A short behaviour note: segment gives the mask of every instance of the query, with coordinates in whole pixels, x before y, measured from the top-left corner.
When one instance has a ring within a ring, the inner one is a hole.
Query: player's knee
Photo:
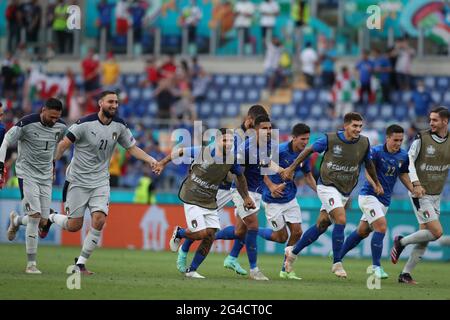
[[[331,225],[331,221],[330,221],[326,219],[319,219],[318,223],[317,221],[317,226],[320,231],[321,232],[325,232],[330,225]]]
[[[198,236],[200,239],[204,239],[208,238],[209,235],[208,230],[204,229],[205,230],[201,230],[197,232]]]
[[[441,229],[437,229],[439,230],[433,230],[431,231],[433,235],[436,239],[434,240],[438,240],[443,234],[443,230]]]
[[[71,232],[75,232],[79,231],[82,227],[83,226],[83,222],[82,220],[80,221],[77,219],[69,219],[67,225],[67,231]]]
[[[379,225],[375,228],[373,229],[377,232],[385,234],[387,230],[387,226],[386,224],[382,224],[380,225]]]
[[[92,223],[92,227],[97,230],[102,230],[103,227],[106,221],[106,216],[103,214],[97,214],[93,216]]]
[[[292,238],[297,240],[301,238],[302,234],[302,232],[301,228],[297,228],[293,230],[292,229],[291,238]]]
[[[282,243],[286,242],[288,237],[287,232],[283,230],[280,230],[273,233],[273,238],[275,242]]]
[[[29,217],[34,218],[41,218],[41,216],[39,212],[38,212],[36,213],[35,213],[31,215],[29,215]]]
[[[236,229],[235,231],[235,235],[240,239],[244,239],[246,234],[246,230],[242,228],[240,229]]]

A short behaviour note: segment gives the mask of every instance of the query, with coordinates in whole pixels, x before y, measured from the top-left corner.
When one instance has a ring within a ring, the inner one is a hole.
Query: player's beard
[[[108,111],[104,109],[102,109],[102,112],[105,117],[109,119],[112,119],[114,116],[114,114],[112,114]]]

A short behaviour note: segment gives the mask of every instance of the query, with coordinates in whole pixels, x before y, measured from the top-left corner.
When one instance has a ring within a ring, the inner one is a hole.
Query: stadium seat
[[[295,117],[296,111],[295,105],[289,104],[285,106],[283,112],[285,117],[291,119],[294,117]]]
[[[271,108],[271,116],[273,119],[277,119],[281,118],[283,111],[284,105],[277,104],[273,104]]]
[[[228,117],[238,117],[239,115],[239,105],[235,103],[229,103],[226,105],[225,114]]]
[[[314,118],[315,119],[319,119],[324,117],[324,114],[326,114],[326,110],[323,105],[316,103],[312,105],[311,104],[310,116]]]
[[[224,113],[225,107],[223,103],[215,103],[213,109],[212,108],[212,113],[214,117],[222,117]]]
[[[242,89],[236,89],[232,95],[231,98],[233,101],[242,102],[246,100],[246,90]]]
[[[214,76],[214,81],[213,81],[216,86],[220,87],[225,86],[227,82],[227,78],[226,75],[223,75],[219,74]]]
[[[137,84],[137,76],[133,74],[130,74],[126,76],[126,80],[125,81],[127,86],[136,86]]]
[[[405,105],[395,105],[394,110],[394,114],[395,118],[397,121],[401,121],[405,120],[408,116],[408,111],[409,113],[408,107]]]
[[[308,90],[306,91],[305,92],[305,96],[306,102],[311,103],[313,103],[317,101],[317,91],[313,90]]]
[[[437,91],[438,90],[433,90],[432,92],[431,90],[431,94],[432,100],[436,103],[441,103],[442,99],[442,97],[441,92]]]
[[[212,90],[208,90],[207,96],[208,100],[209,100],[213,102],[217,101],[219,98],[219,92],[216,90],[210,89]]]
[[[449,85],[449,79],[446,77],[438,77],[437,80],[437,84],[435,85],[439,88],[446,89],[448,89]]]
[[[143,88],[142,94],[142,98],[148,100],[152,99],[153,97],[153,90],[150,88],[145,88],[144,90]]]
[[[318,99],[317,100],[322,103],[329,103],[331,100],[331,96],[330,91],[326,90],[320,90],[318,95]]]
[[[368,105],[363,113],[367,119],[369,121],[373,121],[377,119],[379,113],[379,109],[377,105]]]
[[[261,91],[256,89],[249,89],[247,97],[246,102],[255,103],[259,101],[261,96]]]
[[[292,101],[295,103],[299,103],[304,102],[303,99],[304,92],[300,90],[294,90],[293,92]]]
[[[234,100],[233,97],[233,91],[229,88],[225,88],[221,90],[220,100],[226,102]]]
[[[276,120],[276,124],[278,128],[281,132],[289,132],[290,130],[289,126],[290,124],[289,120],[285,119],[281,119],[277,121]]]
[[[138,88],[131,88],[131,90],[129,92],[129,99],[133,101],[139,100],[141,97],[142,90]]]
[[[246,75],[242,77],[242,86],[247,87],[251,87],[253,84],[253,77],[250,75]]]
[[[297,107],[297,114],[300,119],[303,122],[308,116],[309,118],[310,112],[310,106],[306,104],[298,104]]]
[[[431,89],[435,87],[435,78],[432,76],[427,76],[425,77],[424,78],[424,82],[425,86],[429,89]]]
[[[380,115],[385,121],[389,121],[392,120],[393,113],[393,109],[392,105],[386,104],[384,104],[379,107],[380,111]]]
[[[257,75],[255,79],[254,84],[259,87],[262,88],[266,86],[266,80],[265,76],[261,75]]]
[[[152,103],[148,104],[147,115],[152,117],[157,115],[158,111],[158,107],[157,103],[153,102],[150,102]]]
[[[239,75],[231,75],[228,80],[229,87],[230,86],[236,87],[240,85],[241,79]]]
[[[444,104],[448,106],[450,105],[450,92],[446,92],[443,97],[442,102]]]
[[[212,106],[211,105],[209,102],[205,102],[201,104],[200,104],[198,109],[197,111],[200,118],[204,119],[208,118],[211,114],[212,110]]]

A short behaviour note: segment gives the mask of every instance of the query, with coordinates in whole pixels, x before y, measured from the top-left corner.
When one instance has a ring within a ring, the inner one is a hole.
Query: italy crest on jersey
[[[56,133],[55,134],[55,140],[58,141],[59,139],[59,137],[60,133],[58,132]]]
[[[112,137],[112,138],[115,142],[117,140],[117,136],[118,136],[117,132],[113,132]]]

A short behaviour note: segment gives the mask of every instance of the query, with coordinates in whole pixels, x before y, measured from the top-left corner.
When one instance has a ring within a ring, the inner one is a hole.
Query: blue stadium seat
[[[153,90],[150,88],[146,88],[142,90],[142,98],[147,100],[151,100],[153,97]]]
[[[77,74],[75,77],[76,86],[78,87],[82,87],[84,83],[83,76],[81,74]]]
[[[157,103],[153,102],[152,102],[148,104],[147,113],[148,116],[152,116],[152,117],[157,115],[158,111],[158,107]]]
[[[440,92],[435,90],[434,90],[432,91],[431,92],[431,96],[434,102],[440,104],[442,100],[442,96]]]
[[[216,101],[219,99],[219,92],[217,90],[211,89],[212,90],[208,90],[207,96],[208,100],[215,102]]]
[[[313,90],[309,90],[305,91],[305,101],[309,103],[313,103],[317,102],[317,91]]]
[[[331,95],[329,90],[320,90],[318,96],[317,100],[322,103],[329,103],[331,100]]]
[[[212,111],[212,107],[210,103],[209,102],[205,102],[199,105],[197,110],[199,117],[203,119],[207,118],[211,115]]]
[[[257,75],[255,78],[254,84],[259,87],[262,88],[266,86],[266,80],[265,76],[261,75]]]
[[[322,132],[326,132],[330,131],[331,127],[332,127],[332,123],[329,119],[325,118],[318,122],[318,131]]]
[[[137,84],[137,76],[133,74],[130,74],[126,76],[126,80],[125,81],[127,86],[136,86]]]
[[[220,97],[221,101],[226,101],[226,102],[234,100],[233,95],[233,91],[229,88],[225,88],[221,90],[221,95]]]
[[[318,103],[314,103],[311,107],[310,112],[310,116],[316,119],[318,119],[323,118],[326,111],[327,110],[323,107],[325,106]]]
[[[386,129],[386,121],[382,120],[377,120],[373,122],[372,123],[373,128],[381,132],[384,132]]]
[[[228,82],[229,86],[231,86],[235,87],[239,86],[241,81],[241,77],[238,75],[233,75],[229,76]]]
[[[240,111],[239,109],[239,105],[235,103],[229,103],[226,105],[225,114],[228,117],[238,117]]]
[[[219,128],[220,124],[220,119],[215,117],[214,118],[210,118],[205,121],[209,129],[210,128]]]
[[[142,90],[137,88],[131,88],[129,92],[129,98],[131,101],[135,101],[140,99],[141,97]]]
[[[449,85],[449,79],[446,77],[438,77],[437,80],[437,84],[436,84],[438,88],[447,89],[448,89]]]
[[[232,95],[231,98],[233,101],[242,102],[246,100],[246,90],[242,89],[236,89]]]
[[[281,118],[283,112],[284,106],[284,105],[277,104],[273,104],[271,108],[271,116],[273,119],[277,119]]]
[[[366,118],[367,118],[367,121],[373,121],[378,118],[379,113],[379,109],[377,105],[368,105],[364,113]]]
[[[290,125],[289,120],[285,119],[279,119],[281,120],[276,121],[277,128],[282,132],[288,132],[290,129]]]
[[[246,75],[242,77],[242,86],[249,87],[253,86],[253,77],[250,75]]]
[[[285,106],[283,112],[284,113],[284,117],[291,119],[294,117],[295,117],[296,111],[295,105],[291,104],[289,104]]]
[[[408,103],[410,101],[411,97],[411,92],[409,91],[405,91],[403,92],[402,93],[402,102],[404,103]]]
[[[212,109],[212,114],[217,117],[222,117],[224,113],[225,109],[225,107],[223,103],[215,103]]]
[[[300,119],[303,122],[308,116],[309,118],[310,112],[310,106],[306,104],[298,104],[297,107],[297,114]]]
[[[450,106],[450,92],[446,92],[443,96],[442,103],[446,105],[447,107]]]
[[[294,90],[293,93],[292,100],[294,103],[303,102],[303,100],[304,92],[300,90]]]
[[[434,88],[435,86],[435,78],[432,76],[426,76],[424,79],[424,83],[427,88],[430,89]]]
[[[248,92],[248,94],[246,100],[248,102],[255,102],[259,101],[260,97],[260,91],[255,89],[250,89]]]
[[[383,119],[387,121],[392,120],[393,113],[393,109],[392,105],[386,104],[379,106],[380,110],[380,116],[384,118]]]
[[[396,120],[398,121],[402,121],[406,119],[407,119],[409,111],[408,106],[399,104],[400,105],[395,105],[394,110],[394,115]]]
[[[227,77],[226,75],[218,74],[219,75],[215,75],[214,78],[213,82],[216,86],[221,87],[226,85],[227,81]]]

